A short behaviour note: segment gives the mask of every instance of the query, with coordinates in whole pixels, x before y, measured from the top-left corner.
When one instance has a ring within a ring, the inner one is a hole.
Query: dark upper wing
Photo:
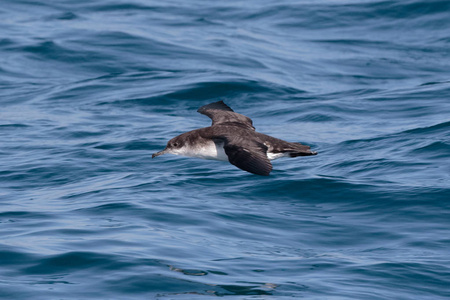
[[[245,141],[241,140],[242,141],[227,141],[224,146],[224,150],[228,157],[230,163],[245,171],[259,175],[268,176],[272,169],[272,166],[266,154],[267,148],[265,145],[254,142]]]
[[[255,130],[252,123],[251,119],[241,114],[235,112],[228,106],[222,101],[217,102],[208,104],[199,108],[198,112],[207,116],[212,119],[212,125],[225,124],[230,125],[234,125],[243,127]]]

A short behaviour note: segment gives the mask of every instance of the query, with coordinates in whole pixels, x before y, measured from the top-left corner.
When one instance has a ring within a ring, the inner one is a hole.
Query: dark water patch
[[[103,214],[103,213],[107,214],[116,212],[121,213],[128,212],[132,210],[136,212],[139,211],[139,207],[135,205],[130,204],[126,203],[111,203],[107,204],[103,204],[98,206],[88,208],[84,208],[82,209],[83,213],[95,214],[96,215]]]
[[[59,45],[53,41],[43,41],[36,44],[22,47],[22,51],[30,53],[35,59],[51,60],[56,60],[61,62],[74,63],[82,63],[86,61],[86,55],[81,55],[76,51],[71,50],[60,45]]]
[[[229,82],[225,81],[217,82],[209,82],[209,81],[175,87],[171,87],[168,91],[160,91],[157,95],[131,99],[117,100],[112,103],[123,107],[142,106],[163,106],[161,109],[154,107],[162,112],[173,112],[174,110],[183,111],[187,113],[191,113],[196,110],[199,106],[204,105],[206,99],[227,99],[240,98],[244,102],[254,98],[253,94],[268,92],[275,87],[263,82],[253,81],[239,81]],[[290,88],[276,87],[282,93],[291,93]],[[186,102],[187,99],[195,99],[192,101]],[[99,105],[111,104],[109,103],[100,103]],[[294,93],[300,93],[297,89]],[[228,101],[231,106],[233,102]],[[177,91],[170,91],[175,88]]]
[[[92,99],[92,95],[97,94],[101,94],[102,92],[111,88],[114,88],[112,84],[109,84],[98,81],[94,83],[76,83],[68,85],[65,85],[48,95],[47,98],[49,102],[48,104],[54,106],[59,103],[68,103],[76,97],[79,101],[83,99],[90,102],[96,99]]]
[[[207,291],[210,286],[199,283],[163,276],[156,276],[156,278],[151,277],[147,278],[140,276],[133,275],[120,280],[109,280],[110,289],[121,295],[145,295],[149,296],[162,293],[164,295],[170,295],[174,292],[176,295],[185,293],[191,295],[201,295],[204,293],[194,292],[195,290]]]
[[[50,16],[46,17],[46,21],[52,22],[55,21],[72,21],[77,19],[81,17],[79,16],[73,12],[64,12],[62,13],[54,14]]]
[[[435,290],[441,290],[445,283],[445,278],[449,273],[449,269],[441,266],[438,266],[432,263],[416,263],[412,262],[394,263],[381,263],[370,266],[370,269],[360,268],[355,268],[352,272],[369,275],[371,277],[387,276],[391,280],[387,287],[390,289],[396,289],[400,288],[404,292],[408,293],[406,288],[402,287],[403,280],[408,280],[413,283],[414,282],[417,293],[427,296],[435,294],[440,297],[449,296],[448,292],[443,291],[442,293],[435,293]]]
[[[446,84],[450,83],[450,81],[444,81],[442,82],[427,82],[420,85],[421,86],[430,86],[437,85]],[[450,37],[449,40],[450,42]]]
[[[106,135],[109,132],[105,131],[96,131],[98,132],[90,131],[69,131],[69,134],[65,136],[65,138],[70,139],[78,139],[95,138]],[[63,130],[66,131],[68,130]]]
[[[98,145],[94,146],[95,149],[108,150],[120,148],[123,148],[122,144],[106,144],[105,143]]]
[[[9,38],[3,38],[1,39],[0,40],[0,46],[2,49],[6,49],[10,46],[15,44],[14,40]]]
[[[417,2],[409,3],[396,3],[388,1],[377,1],[363,5],[357,3],[341,4],[316,4],[304,9],[304,5],[276,5],[274,11],[285,17],[276,25],[284,27],[298,27],[318,30],[325,29],[335,26],[342,28],[352,26],[356,23],[366,26],[380,21],[400,23],[403,21],[411,22],[412,20],[429,19],[443,18],[443,12],[450,9],[446,1]],[[442,23],[436,23],[441,25]]]
[[[408,107],[410,106],[414,107],[414,105],[424,105],[429,104],[430,99],[433,99],[439,102],[447,100],[442,96],[450,90],[447,83],[430,84],[429,86],[428,84],[410,87],[411,88],[402,88],[389,91],[385,91],[377,94],[373,96],[368,97],[367,100],[372,101],[386,102],[392,105],[403,103],[408,103]],[[443,106],[444,110],[447,106]]]
[[[387,150],[395,149],[395,151],[402,151],[402,149],[409,149],[413,146],[419,147],[428,141],[434,142],[440,140],[445,143],[448,138],[448,130],[446,130],[450,124],[450,123],[446,122],[426,127],[409,129],[401,132],[389,134],[383,136],[366,139],[356,140],[349,140],[340,144],[344,147],[348,146],[354,149],[360,147],[366,150],[377,150],[384,153]]]
[[[141,140],[137,140],[135,141],[131,141],[127,143],[124,147],[125,150],[154,150],[154,148],[146,141]]]
[[[47,220],[52,218],[52,216],[41,212],[19,211],[5,211],[0,213],[0,216],[1,222],[18,222],[22,221],[39,220]]]
[[[322,204],[339,205],[341,210],[356,211],[365,211],[368,209],[385,211],[388,207],[401,209],[402,208],[408,209],[408,205],[423,205],[430,208],[433,207],[444,209],[448,208],[446,202],[442,202],[448,195],[450,190],[445,188],[426,188],[416,187],[412,189],[394,183],[386,184],[386,182],[373,182],[369,183],[363,180],[351,183],[343,179],[339,180],[323,178],[300,180],[280,180],[271,184],[270,189],[263,186],[253,187],[253,191],[258,191],[273,199],[286,201],[290,199],[299,203]]]
[[[379,171],[383,170],[390,169],[388,177],[395,173],[403,173],[407,169],[411,172],[418,171],[422,170],[427,164],[424,162],[420,163],[411,161],[412,162],[407,162],[399,160],[392,159],[378,158],[380,159],[364,160],[355,160],[339,162],[331,165],[327,165],[327,168],[336,168],[348,174],[363,174],[373,178],[382,176],[384,171]]]
[[[450,144],[443,142],[440,141],[436,142],[432,142],[422,147],[414,149],[411,151],[411,155],[421,155],[426,159],[444,159],[450,155]]]
[[[208,273],[207,271],[191,269],[186,269],[178,268],[171,266],[170,265],[170,270],[177,272],[183,273],[184,275],[191,276],[204,276],[208,275]],[[220,275],[222,275],[221,273]]]
[[[26,124],[22,124],[19,123],[15,124],[0,124],[0,130],[5,129],[10,129],[8,128],[14,129],[18,129],[30,127],[30,126]]]
[[[34,186],[35,187],[52,185],[57,184],[63,184],[69,182],[74,178],[70,174],[76,170],[80,170],[80,168],[75,167],[66,165],[52,166],[51,167],[45,166],[39,166],[31,167],[27,169],[22,166],[21,170],[11,171],[7,171],[0,175],[4,182],[9,182],[9,187],[21,188]]]
[[[95,199],[97,197],[101,197],[106,200],[110,198],[111,192],[108,188],[101,188],[103,187],[98,188],[94,186],[87,189],[86,190],[78,188],[78,187],[70,189],[69,191],[64,191],[60,197],[61,200],[64,201],[67,199],[69,201],[79,199],[83,199],[87,201],[91,199]],[[84,205],[83,208],[81,209],[84,209]],[[102,203],[104,202],[99,202]]]
[[[179,100],[194,99],[202,100],[214,98],[224,98],[222,97],[230,98],[238,94],[247,93],[253,93],[262,92],[268,89],[256,82],[250,82],[231,82],[227,83],[223,82],[207,82],[195,85],[191,87],[187,87],[182,91],[173,93],[166,95],[167,98],[175,100]]]
[[[261,284],[253,285],[220,285],[218,286],[222,288],[227,291],[224,293],[216,293],[217,296],[239,295],[243,295],[247,296],[252,295],[270,295],[274,294],[269,290],[274,289],[276,285],[267,284],[267,285],[263,284],[259,283]]]
[[[245,282],[233,285],[229,284],[218,284],[197,282],[185,279],[162,276],[158,278],[159,285],[154,282],[153,280],[136,277],[137,278],[127,278],[127,280],[123,282],[113,282],[111,285],[113,289],[121,293],[130,294],[142,294],[144,291],[151,294],[156,293],[157,296],[163,298],[170,298],[175,297],[183,299],[190,299],[197,296],[203,297],[208,296],[222,297],[223,296],[240,296],[263,295],[270,295],[274,285],[261,283],[245,283]]]
[[[450,121],[426,127],[421,128],[417,128],[405,131],[405,133],[410,134],[431,134],[436,133],[434,134],[439,134],[443,133],[445,135],[443,136],[448,136],[449,132],[448,129],[450,126]]]
[[[75,271],[85,272],[87,270],[92,268],[113,269],[122,264],[115,259],[111,255],[101,254],[90,252],[70,252],[65,254],[56,255],[46,258],[40,259],[38,263],[28,267],[22,271],[28,274],[57,274]]]
[[[160,55],[163,57],[166,52],[178,51],[180,55],[188,51],[182,51],[183,47],[179,47],[166,42],[160,41],[153,39],[147,39],[141,36],[123,31],[101,31],[86,37],[88,42],[85,46],[97,47],[100,46],[112,46],[109,50],[112,53],[117,53],[121,51],[125,51],[131,47],[135,48],[136,51],[148,51],[154,55]]]
[[[442,12],[450,10],[450,6],[448,2],[444,1],[432,1],[428,2],[424,2],[401,3],[395,3],[383,2],[379,4],[374,6],[379,15],[389,17],[393,19],[409,18],[415,18],[426,17],[435,14],[441,15]]]
[[[26,253],[10,250],[1,250],[0,253],[0,262],[3,267],[7,267],[11,265],[15,266],[15,267],[28,264],[36,258],[33,255]]]
[[[306,114],[306,115],[299,117],[294,118],[289,121],[294,122],[330,122],[342,120],[342,118],[336,115],[334,116],[327,114]]]
[[[134,3],[120,3],[110,4],[92,3],[89,5],[84,7],[84,9],[90,12],[94,11],[103,12],[120,12],[121,14],[125,14],[131,12],[136,12],[136,13],[144,11],[154,11],[161,10],[161,6],[154,5],[154,6],[140,4]]]
[[[321,96],[322,98],[331,100],[335,99],[339,99],[349,97],[353,98],[354,97],[370,95],[376,95],[383,92],[384,91],[383,89],[367,88],[365,89],[354,89],[342,91],[335,91],[330,93],[322,94]]]
[[[375,187],[343,182],[337,180],[321,178],[316,179],[298,180],[282,180],[272,183],[270,187],[261,186],[257,188],[259,192],[268,196],[270,195],[276,198],[281,199],[285,198],[290,199],[297,199],[300,201],[303,199],[314,200],[315,202],[326,201],[332,201],[335,199],[347,199],[344,201],[353,200],[370,201],[379,199],[384,197],[381,195],[367,193]],[[358,197],[359,191],[363,193]],[[335,193],[344,193],[344,195]],[[326,193],[322,193],[322,191],[326,191]],[[343,185],[347,188],[342,188]]]

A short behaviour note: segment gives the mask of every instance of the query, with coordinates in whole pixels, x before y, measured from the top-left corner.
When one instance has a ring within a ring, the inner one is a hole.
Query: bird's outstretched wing
[[[212,119],[212,126],[217,125],[231,125],[248,128],[248,129],[255,130],[251,119],[241,114],[235,112],[228,106],[222,101],[218,101],[201,107],[196,111],[207,116]]]
[[[228,158],[230,163],[245,171],[259,175],[268,176],[272,169],[272,165],[267,157],[267,148],[265,145],[254,142],[252,142],[236,139],[234,140],[232,139],[225,142],[224,146],[224,150]]]

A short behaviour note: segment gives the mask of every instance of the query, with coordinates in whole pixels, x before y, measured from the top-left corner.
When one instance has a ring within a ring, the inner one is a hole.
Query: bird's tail
[[[317,152],[313,151],[310,150],[310,146],[307,146],[300,143],[290,143],[291,147],[292,145],[292,150],[289,151],[289,156],[291,157],[304,156],[317,155]]]

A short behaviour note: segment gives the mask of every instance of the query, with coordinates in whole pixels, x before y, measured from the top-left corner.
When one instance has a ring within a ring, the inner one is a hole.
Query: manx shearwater
[[[269,175],[272,169],[272,165],[270,161],[282,157],[291,157],[315,155],[318,153],[310,150],[310,147],[299,143],[289,142],[256,132],[251,119],[241,114],[235,112],[221,100],[198,108],[198,112],[207,116],[212,119],[212,126],[189,131],[173,138],[168,142],[165,149],[152,155],[152,158],[164,154],[171,153],[171,154],[208,159],[228,161],[232,164],[245,171],[259,175]]]

